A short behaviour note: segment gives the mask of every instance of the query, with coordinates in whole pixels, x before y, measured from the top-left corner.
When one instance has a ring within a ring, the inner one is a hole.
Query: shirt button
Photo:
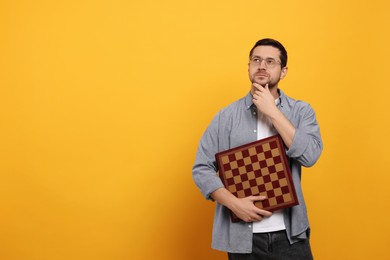
[[[250,225],[247,227],[251,228],[253,226]]]
[[[256,134],[257,130],[256,129],[252,131],[254,131]]]

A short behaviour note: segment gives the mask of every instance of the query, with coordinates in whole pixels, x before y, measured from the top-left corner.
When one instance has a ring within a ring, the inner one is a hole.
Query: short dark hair
[[[270,38],[265,38],[256,42],[256,43],[252,48],[250,51],[249,56],[249,58],[251,58],[253,53],[253,51],[256,47],[261,46],[271,46],[276,48],[280,50],[280,58],[282,67],[286,67],[287,63],[288,55],[287,57],[287,52],[283,45],[278,41]]]

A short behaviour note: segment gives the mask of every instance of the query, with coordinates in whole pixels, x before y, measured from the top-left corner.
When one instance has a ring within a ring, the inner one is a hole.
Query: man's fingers
[[[272,215],[272,212],[267,211],[259,208],[257,208],[256,213],[259,215],[266,217],[268,217]],[[250,196],[250,198],[253,202],[265,200],[266,198],[266,196]]]
[[[255,82],[254,84],[253,82],[253,85],[257,90],[261,92],[262,91],[264,90],[264,87],[261,85]]]
[[[252,201],[254,202],[257,201],[261,201],[267,198],[265,197],[267,196],[262,196],[258,195],[260,196],[251,196],[247,197]]]
[[[264,217],[270,217],[272,214],[273,213],[265,210],[259,209],[258,214]]]

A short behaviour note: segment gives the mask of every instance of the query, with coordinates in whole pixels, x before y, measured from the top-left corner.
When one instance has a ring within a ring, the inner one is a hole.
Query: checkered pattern
[[[219,174],[226,188],[238,198],[243,198],[252,195],[259,195],[266,196],[267,199],[254,203],[257,207],[272,211],[298,204],[294,187],[292,182],[291,175],[284,149],[284,147],[280,137],[277,135],[219,153],[216,156],[219,168]]]

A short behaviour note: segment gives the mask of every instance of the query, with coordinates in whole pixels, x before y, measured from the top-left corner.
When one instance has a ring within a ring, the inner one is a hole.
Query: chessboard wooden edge
[[[245,149],[247,147],[252,147],[262,143],[266,143],[274,139],[278,142],[279,147],[284,148],[284,144],[279,134],[277,134],[272,136],[252,142],[242,145],[226,150],[216,153],[215,156],[218,166],[219,167],[223,165],[221,159],[224,155],[233,153],[237,151]],[[291,188],[291,194],[293,197],[293,201],[286,206],[286,204],[277,206],[272,208],[271,212],[281,209],[298,205],[299,201],[296,193],[295,186],[293,181],[291,172],[285,152],[282,152],[280,155],[283,162],[286,167],[286,173],[288,180],[291,185],[288,186]],[[231,211],[231,218],[232,222],[237,222],[241,220]],[[225,178],[220,178],[224,184],[224,188],[228,186]],[[218,168],[219,172],[221,170]]]
[[[282,147],[284,147],[284,144],[279,134],[278,134],[262,139],[258,140],[248,143],[232,148],[222,151],[216,153],[215,156],[217,158],[222,156],[226,154],[229,154],[238,150],[242,150],[244,148],[253,146],[261,143],[265,143],[273,139],[277,140],[281,146]]]

